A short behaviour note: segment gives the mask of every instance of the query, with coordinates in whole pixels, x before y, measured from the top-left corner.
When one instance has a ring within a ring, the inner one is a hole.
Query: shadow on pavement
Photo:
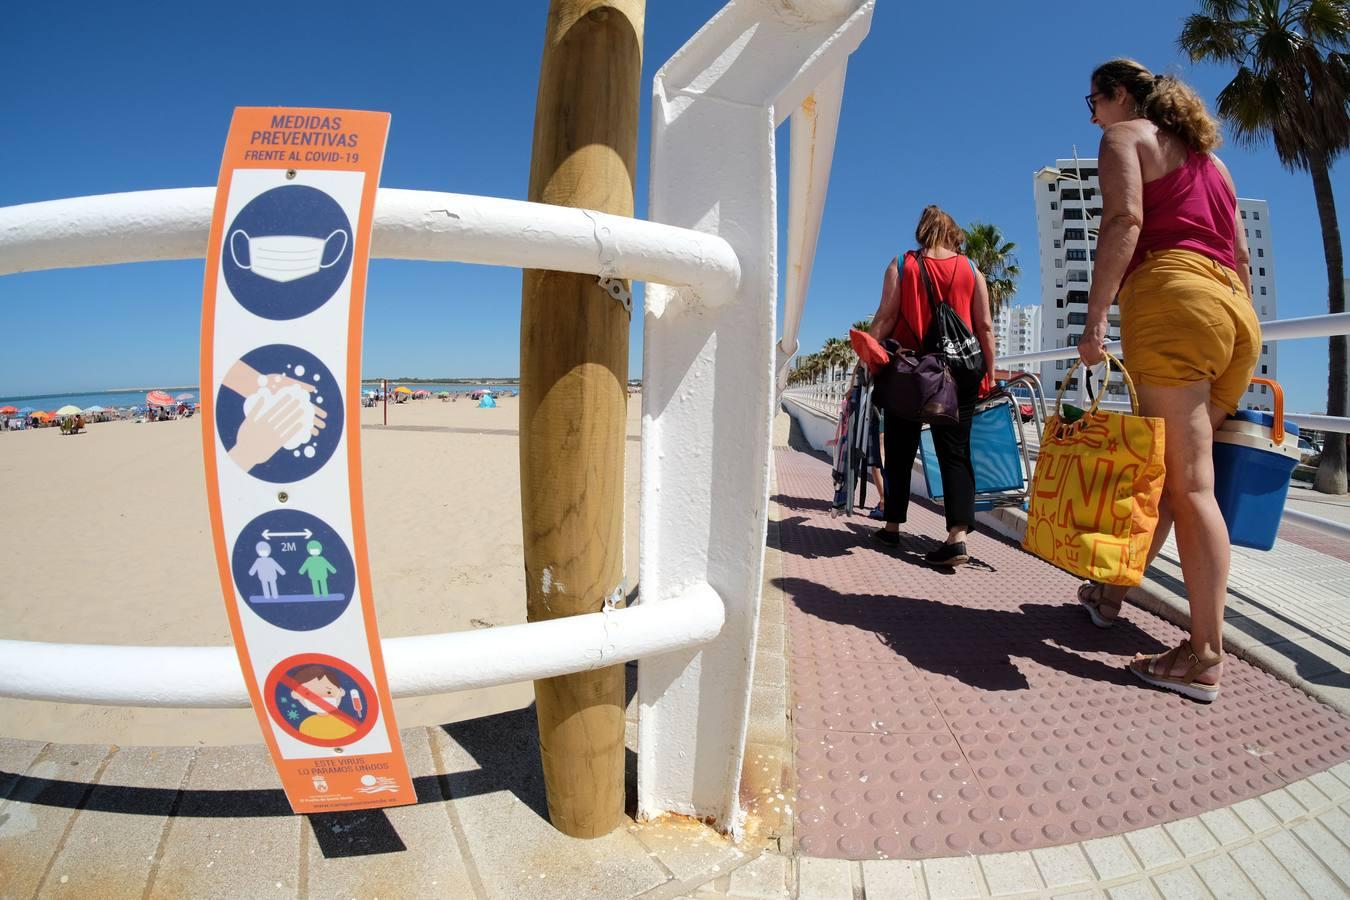
[[[1082,611],[1074,604],[1023,604],[1015,610],[975,608],[913,597],[838,593],[823,585],[800,578],[781,578],[774,581],[800,610],[819,619],[874,633],[883,644],[917,668],[954,678],[974,688],[991,691],[1021,690],[1031,686],[1012,658],[1023,658],[1080,678],[1132,686],[1138,684],[1119,663],[1107,663],[1083,654],[1132,655],[1137,652],[1160,652],[1169,648],[1125,619],[1108,631],[1086,625]]]

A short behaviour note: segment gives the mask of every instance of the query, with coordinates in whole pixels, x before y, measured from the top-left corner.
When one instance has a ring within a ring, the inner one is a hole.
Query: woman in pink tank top
[[[1148,559],[1151,563],[1174,526],[1191,610],[1191,636],[1178,647],[1161,654],[1136,657],[1129,669],[1144,682],[1206,702],[1218,697],[1222,659],[1222,629],[1230,553],[1227,530],[1214,495],[1213,432],[1238,406],[1259,357],[1261,337],[1250,296],[1247,243],[1239,222],[1235,187],[1225,167],[1211,152],[1220,142],[1218,127],[1193,89],[1170,76],[1156,76],[1134,60],[1116,59],[1095,69],[1087,99],[1093,122],[1103,129],[1098,165],[1103,207],[1094,278],[1089,291],[1087,321],[1078,349],[1085,363],[1100,363],[1107,334],[1107,314],[1118,293],[1125,364],[1138,387],[1142,414],[1164,419],[1166,475],[1158,525]],[[1091,582],[1079,588],[1078,599],[1098,627],[1114,624],[1125,589]]]

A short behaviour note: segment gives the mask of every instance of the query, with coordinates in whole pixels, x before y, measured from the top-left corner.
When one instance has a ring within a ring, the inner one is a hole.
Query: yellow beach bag
[[[1103,384],[1090,408],[1076,422],[1066,423],[1062,414],[1063,387],[1056,400],[1055,413],[1047,419],[1033,481],[1023,548],[1042,559],[1077,576],[1114,585],[1136,586],[1142,579],[1150,544],[1158,523],[1158,508],[1164,480],[1164,422],[1161,418],[1140,416],[1134,385],[1120,362],[1108,354],[1110,362]],[[1119,368],[1128,387],[1133,414],[1103,411],[1099,407],[1114,368]],[[1082,361],[1075,362],[1064,379],[1065,388]]]

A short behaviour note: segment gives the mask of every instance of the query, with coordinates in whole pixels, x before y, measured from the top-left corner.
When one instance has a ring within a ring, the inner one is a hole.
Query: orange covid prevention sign
[[[208,504],[225,605],[250,698],[291,806],[298,814],[412,804],[416,799],[397,732],[376,623],[363,512],[359,404],[364,299],[374,205],[389,122],[386,113],[316,109],[238,108],[231,123],[218,184],[206,260],[201,351],[202,421]]]

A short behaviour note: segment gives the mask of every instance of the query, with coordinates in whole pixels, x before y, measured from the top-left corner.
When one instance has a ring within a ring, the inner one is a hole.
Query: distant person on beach
[[[956,425],[932,425],[932,433],[943,481],[947,536],[942,546],[923,557],[931,565],[946,567],[965,565],[969,560],[965,539],[975,524],[973,464],[970,455],[970,434],[974,405],[982,389],[992,384],[995,356],[987,283],[968,258],[958,253],[966,236],[949,214],[933,204],[923,209],[915,234],[920,249],[891,260],[885,272],[881,301],[868,332],[879,341],[893,338],[905,349],[923,353],[931,319],[930,304],[919,267],[924,266],[939,297],[951,306],[976,336],[983,352],[985,370],[981,373],[956,373],[959,419]],[[899,544],[899,526],[907,521],[911,471],[920,440],[921,423],[887,415],[884,430],[885,493],[883,506],[885,526],[874,533],[878,541],[890,545]]]
[[[1088,365],[1103,361],[1110,305],[1119,293],[1123,347],[1128,370],[1137,384],[1142,415],[1164,419],[1166,478],[1149,563],[1156,557],[1174,523],[1191,612],[1191,637],[1166,653],[1134,658],[1129,671],[1149,684],[1209,702],[1218,696],[1222,659],[1222,629],[1230,556],[1227,530],[1214,494],[1213,435],[1225,418],[1235,412],[1250,381],[1261,348],[1261,332],[1250,298],[1249,251],[1239,217],[1234,179],[1212,151],[1220,144],[1220,129],[1195,91],[1171,75],[1157,76],[1132,59],[1115,59],[1095,69],[1086,98],[1094,123],[1103,129],[1098,164],[1103,206],[1096,264],[1088,299],[1087,321],[1077,349]],[[1080,586],[1078,598],[1096,625],[1107,627],[1117,618],[1126,589],[1092,582]]]

